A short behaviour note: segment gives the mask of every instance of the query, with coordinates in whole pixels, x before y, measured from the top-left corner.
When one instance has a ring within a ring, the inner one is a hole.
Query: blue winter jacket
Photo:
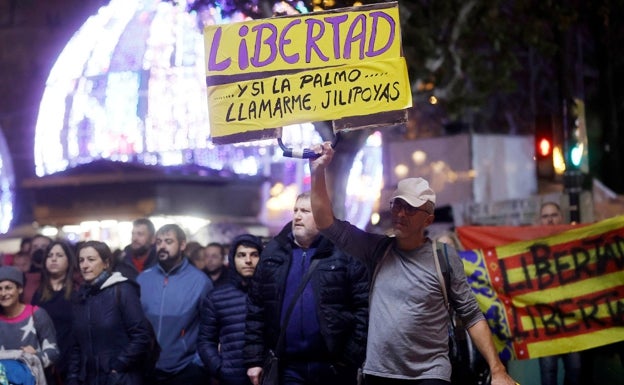
[[[144,271],[137,277],[137,281],[141,288],[141,303],[146,316],[153,325],[157,338],[162,350],[156,368],[166,373],[176,373],[188,366],[196,357],[197,338],[199,327],[201,300],[212,287],[212,283],[208,277],[189,263],[187,258],[182,258],[182,262],[168,273],[158,264]]]
[[[205,366],[209,370],[212,377],[218,379],[220,385],[251,385],[244,362],[242,352],[245,340],[245,323],[247,308],[247,292],[250,279],[242,277],[236,270],[234,254],[239,244],[244,241],[257,245],[257,250],[262,251],[262,243],[260,239],[249,234],[243,234],[233,240],[229,253],[228,282],[217,287],[207,295],[203,302],[198,345],[198,351]]]

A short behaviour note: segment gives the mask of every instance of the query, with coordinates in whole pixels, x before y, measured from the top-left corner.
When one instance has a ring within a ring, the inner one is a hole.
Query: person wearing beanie
[[[45,380],[44,369],[53,364],[59,358],[55,329],[52,321],[46,311],[39,307],[23,303],[20,298],[24,290],[24,273],[12,266],[1,266],[0,274],[0,359],[8,376],[9,383],[39,383]]]
[[[198,341],[198,351],[204,365],[210,371],[211,377],[218,380],[220,385],[250,385],[251,383],[247,376],[242,353],[244,343],[245,321],[247,310],[247,294],[250,281],[254,273],[263,248],[262,239],[251,234],[243,234],[238,236],[232,241],[228,257],[228,282],[218,286],[203,299],[201,310],[201,320]]]
[[[15,283],[19,288],[23,290],[24,282],[24,273],[17,268],[13,266],[0,266],[0,281],[9,281]]]
[[[393,237],[382,234],[368,233],[345,221],[335,218],[327,189],[325,172],[335,154],[330,142],[325,142],[312,150],[320,156],[310,160],[311,178],[311,210],[320,232],[343,250],[366,263],[372,275],[368,335],[363,373],[367,385],[400,384],[440,385],[451,383],[452,366],[449,357],[448,333],[449,317],[439,279],[436,273],[436,244],[425,235],[426,228],[433,223],[436,194],[424,178],[408,178],[400,181],[390,200]],[[468,284],[462,262],[455,250],[448,246],[448,262],[450,266],[449,300],[476,346],[487,362],[491,373],[493,385],[516,385],[498,356],[489,327]]]

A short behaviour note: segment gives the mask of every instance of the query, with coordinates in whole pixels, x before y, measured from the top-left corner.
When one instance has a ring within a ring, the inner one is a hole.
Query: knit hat
[[[24,283],[24,275],[21,271],[16,268],[12,266],[2,266],[0,269],[0,282],[5,281],[11,281],[17,284],[18,286],[23,287]]]
[[[424,179],[419,177],[417,178],[409,178],[401,180],[398,184],[397,188],[392,195],[391,202],[397,198],[403,199],[406,202],[413,207],[420,207],[428,201],[431,201],[434,205],[436,201],[435,192],[430,188],[428,182]]]

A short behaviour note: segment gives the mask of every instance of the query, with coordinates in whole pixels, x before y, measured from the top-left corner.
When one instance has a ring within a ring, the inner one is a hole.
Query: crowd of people
[[[114,253],[104,241],[88,240],[74,245],[40,235],[24,242],[14,257],[5,259],[0,270],[0,385],[5,375],[8,384],[95,385],[129,384],[138,385],[261,385],[268,370],[265,364],[270,356],[279,358],[278,383],[285,385],[357,385],[362,378],[367,385],[439,385],[451,383],[451,364],[448,353],[448,315],[435,266],[435,242],[426,235],[427,227],[433,223],[436,195],[424,178],[410,178],[400,181],[389,202],[392,219],[391,235],[369,233],[335,217],[325,182],[325,171],[334,156],[329,142],[314,148],[320,157],[310,160],[311,191],[300,194],[294,203],[292,218],[275,237],[266,241],[252,234],[240,234],[227,245],[212,242],[205,246],[189,240],[181,227],[171,223],[156,229],[148,218],[134,220],[130,245]],[[468,285],[460,258],[452,246],[447,253],[452,270],[447,297],[488,366],[492,385],[516,385],[499,358],[488,325]]]

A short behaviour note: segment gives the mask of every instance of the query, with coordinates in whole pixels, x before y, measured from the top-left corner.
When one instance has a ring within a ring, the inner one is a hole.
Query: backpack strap
[[[395,239],[394,237],[390,237],[388,236],[380,242],[377,245],[373,254],[371,266],[369,271],[373,272],[371,277],[370,284],[370,293],[372,293],[373,284],[375,280],[382,263],[388,256]]]
[[[450,285],[450,280],[452,269],[448,257],[447,245],[444,243],[439,243],[434,240],[432,244],[434,259],[439,282],[444,298],[445,306],[449,312],[451,311],[450,300],[449,302]]]
[[[383,258],[387,251],[394,241],[396,237],[387,236],[383,239],[377,244],[373,253],[373,262],[377,262]]]

